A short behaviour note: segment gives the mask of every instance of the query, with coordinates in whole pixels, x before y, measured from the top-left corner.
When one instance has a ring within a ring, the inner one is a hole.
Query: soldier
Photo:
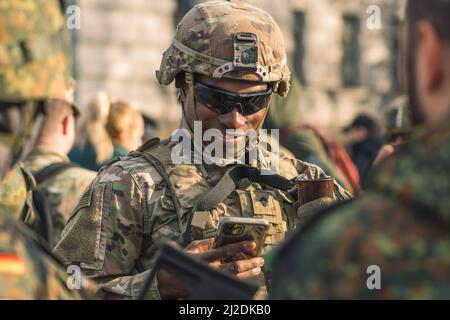
[[[82,168],[70,162],[67,154],[73,146],[75,135],[75,118],[80,113],[75,105],[73,99],[74,84],[69,84],[67,90],[61,94],[50,99],[45,109],[45,117],[35,147],[24,161],[24,167],[33,174],[37,184],[36,189],[41,193],[43,197],[35,197],[34,202],[39,209],[48,211],[50,223],[51,233],[50,245],[52,246],[59,241],[61,233],[69,217],[89,183],[94,179],[96,172]]]
[[[296,199],[286,190],[281,190],[249,166],[235,164],[240,158],[233,157],[243,149],[237,147],[239,138],[223,140],[236,147],[232,156],[215,156],[200,164],[176,163],[172,155],[183,142],[153,139],[141,146],[137,151],[101,170],[88,190],[83,196],[54,250],[67,264],[78,260],[86,272],[102,284],[102,291],[110,297],[135,298],[154,263],[159,245],[167,241],[184,242],[205,239],[211,245],[220,217],[235,216],[266,218],[270,223],[269,233],[265,241],[265,252],[282,240],[287,230],[294,228],[297,217]],[[195,134],[195,120],[201,121],[204,132],[208,129],[224,132],[230,129],[239,129],[244,132],[261,128],[272,93],[287,95],[290,74],[286,63],[286,55],[280,29],[267,12],[239,1],[214,1],[199,4],[187,13],[178,26],[172,44],[164,54],[157,78],[161,84],[168,85],[174,81],[184,111],[179,132]],[[294,159],[280,158],[277,172],[286,181],[301,175],[316,180],[326,175],[316,166]],[[215,262],[213,266],[231,271],[242,278],[259,275],[265,261],[260,257],[225,263]],[[159,273],[147,296],[151,299],[184,297],[172,282]],[[255,165],[262,169],[271,167],[265,161],[273,155],[259,143],[255,147],[259,156]],[[334,187],[335,199],[345,199],[351,196],[336,183]],[[194,142],[194,148],[189,150],[195,156],[200,147]],[[253,182],[257,176],[268,183]],[[241,168],[241,172],[235,181],[232,177]]]
[[[450,0],[410,0],[407,5],[403,64],[413,123],[423,127],[414,132],[415,137],[408,143],[403,145],[393,157],[386,159],[372,176],[370,190],[354,201],[317,213],[316,218],[301,227],[273,258],[274,268],[272,298],[279,299],[450,299],[450,200],[450,175]]]
[[[0,65],[0,205],[0,299],[52,299],[85,297],[84,290],[69,291],[66,284],[68,277],[61,265],[57,262],[45,245],[18,217],[25,222],[31,216],[17,213],[30,211],[25,209],[30,200],[26,179],[33,179],[23,175],[23,170],[16,164],[34,144],[36,136],[32,134],[39,131],[43,110],[47,99],[61,91],[70,74],[70,54],[69,37],[64,25],[60,2],[56,0],[30,0],[16,1],[2,1],[0,8]]]

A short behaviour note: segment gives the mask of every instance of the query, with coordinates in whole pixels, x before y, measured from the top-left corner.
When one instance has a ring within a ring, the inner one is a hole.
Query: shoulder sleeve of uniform
[[[311,179],[319,179],[327,177],[327,176],[323,170],[318,166],[317,165],[302,161],[302,160],[290,158],[286,158],[286,160],[290,161],[294,166],[296,169],[298,173],[298,175],[304,175],[306,178]]]
[[[157,194],[156,189],[160,178],[147,163],[146,167],[138,161],[119,161],[112,166],[104,169],[100,172],[84,194],[63,232],[61,241],[57,244],[54,250],[56,254],[60,256],[66,264],[79,264],[84,272],[99,283],[99,294],[112,294],[125,297],[130,297],[136,294],[139,278],[135,273],[141,260],[141,252],[149,252],[149,233],[150,228],[146,226],[149,222],[152,209],[148,205]],[[153,284],[152,296],[158,296],[157,288]]]
[[[120,257],[125,252],[130,256],[138,254],[142,239],[144,218],[147,213],[144,200],[147,196],[129,173],[118,166],[113,166],[101,171],[87,189],[80,200],[62,233],[62,238],[55,248],[55,253],[59,255],[65,263],[79,262],[82,268],[100,272],[110,272],[109,268],[124,269],[131,267],[122,263]],[[134,259],[127,259],[128,262]]]

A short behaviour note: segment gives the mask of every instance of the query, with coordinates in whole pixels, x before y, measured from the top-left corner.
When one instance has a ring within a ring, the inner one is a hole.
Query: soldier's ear
[[[63,134],[67,136],[71,128],[70,127],[70,119],[69,115],[65,115],[63,119],[62,120],[62,124]]]

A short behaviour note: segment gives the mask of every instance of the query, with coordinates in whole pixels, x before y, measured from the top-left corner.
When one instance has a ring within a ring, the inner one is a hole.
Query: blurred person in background
[[[292,77],[290,93],[285,99],[275,96],[272,99],[272,105],[265,120],[263,128],[268,129],[280,129],[279,134],[281,150],[286,150],[292,153],[293,157],[317,165],[322,168],[327,175],[333,177],[355,195],[360,192],[359,175],[358,171],[345,149],[337,144],[327,139],[314,127],[310,125],[304,125],[308,121],[301,115],[298,105],[301,93],[301,85],[295,77]]]
[[[113,144],[113,153],[110,159],[115,159],[119,157],[126,156],[128,152],[137,149],[142,143],[144,132],[144,119],[140,113],[129,104],[123,101],[116,101],[111,103],[108,119],[106,125],[106,129],[110,137]]]
[[[50,99],[45,109],[45,114],[43,124],[38,136],[37,142],[34,148],[24,161],[24,167],[32,173],[36,182],[36,186],[33,192],[33,201],[40,214],[46,215],[44,219],[47,223],[49,237],[48,242],[52,246],[59,240],[62,230],[85,189],[97,174],[93,171],[88,170],[70,162],[67,155],[73,145],[75,137],[75,122],[79,112],[74,103],[73,96],[74,85],[72,81],[63,93]]]
[[[70,34],[65,27],[63,2],[55,0],[2,0],[0,7],[0,46],[1,50],[0,87],[0,299],[72,299],[89,298],[85,280],[80,283],[82,290],[69,290],[67,285],[69,276],[65,269],[53,255],[44,241],[27,224],[32,222],[34,210],[31,202],[32,196],[33,178],[22,166],[20,162],[34,145],[42,126],[46,111],[53,107],[48,100],[60,93],[64,88],[70,76],[71,64]]]
[[[408,94],[409,104],[414,132],[409,142],[400,146],[394,155],[382,162],[370,176],[368,188],[363,195],[352,201],[318,212],[315,219],[297,229],[294,234],[267,263],[274,262],[271,298],[276,299],[450,299],[450,293],[450,130],[450,0],[409,0],[406,9],[406,22],[403,27],[402,54],[403,86]]]
[[[90,104],[84,121],[81,126],[76,140],[76,144],[69,154],[70,159],[84,167],[96,171],[98,171],[103,164],[111,160],[121,156],[125,156],[128,152],[138,147],[142,142],[142,137],[144,133],[144,121],[142,115],[129,104],[122,101],[111,102],[106,93],[100,92]]]
[[[361,184],[364,184],[367,174],[367,173],[383,144],[383,140],[379,132],[378,126],[373,118],[365,114],[360,114],[353,120],[351,124],[344,128],[345,138],[345,143],[349,149],[351,157],[359,172]]]

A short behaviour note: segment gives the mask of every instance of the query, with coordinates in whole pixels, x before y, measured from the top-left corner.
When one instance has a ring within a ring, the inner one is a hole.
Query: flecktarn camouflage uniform
[[[372,176],[370,190],[356,200],[324,211],[308,224],[302,226],[271,260],[274,266],[271,297],[275,299],[450,299],[450,177],[450,119],[446,118],[437,128],[426,128],[410,143],[402,146],[397,154],[384,162]],[[375,278],[368,278],[379,271],[379,288],[372,286],[377,283]]]
[[[0,153],[0,299],[59,299],[88,297],[85,291],[69,291],[66,285],[68,277],[63,266],[56,262],[45,244],[39,244],[41,240],[24,223],[32,223],[30,212],[24,209],[31,204],[30,188],[33,184],[33,178],[18,163],[24,156],[24,151],[34,143],[31,133],[32,129],[38,129],[39,104],[62,91],[70,74],[70,36],[66,30],[60,0],[1,0],[0,5],[0,110],[1,114]]]
[[[96,172],[80,167],[70,167],[46,179],[36,187],[46,198],[48,203],[51,208],[53,229],[54,233],[53,238],[56,244],[59,240],[63,229],[85,190],[95,177]],[[66,155],[39,147],[31,152],[24,161],[24,166],[33,174],[55,163],[68,163],[70,161]]]

